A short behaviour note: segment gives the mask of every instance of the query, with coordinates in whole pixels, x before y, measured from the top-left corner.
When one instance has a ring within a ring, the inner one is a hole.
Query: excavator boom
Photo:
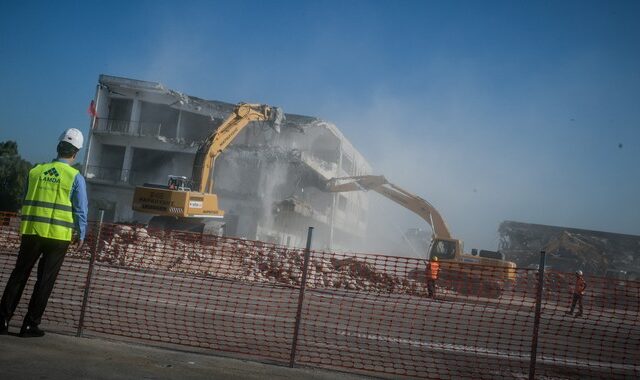
[[[210,193],[213,188],[213,184],[211,180],[211,171],[215,163],[217,157],[251,121],[269,121],[277,133],[280,131],[280,125],[284,119],[284,114],[280,108],[257,104],[239,103],[234,110],[223,122],[214,133],[209,136],[200,146],[195,157],[192,174],[192,178],[194,185],[194,189],[202,193]]]
[[[407,191],[391,183],[383,176],[364,175],[366,176],[358,176],[334,178],[327,183],[327,190],[331,192],[342,192],[368,190],[373,190],[406,208],[414,212],[428,223],[432,228],[434,237],[438,238],[451,239],[451,234],[447,225],[439,212],[427,201],[422,198]]]

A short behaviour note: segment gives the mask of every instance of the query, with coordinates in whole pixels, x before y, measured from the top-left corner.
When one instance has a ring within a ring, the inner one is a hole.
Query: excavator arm
[[[447,225],[440,213],[436,210],[434,206],[424,199],[405,190],[391,183],[383,176],[364,175],[366,176],[358,176],[333,178],[327,182],[327,190],[331,192],[338,192],[361,191],[373,190],[413,212],[422,218],[432,227],[435,238],[452,239],[451,234]]]
[[[234,110],[212,134],[200,145],[195,157],[192,174],[193,186],[195,190],[204,193],[211,193],[213,188],[213,184],[211,172],[217,158],[220,154],[251,121],[269,121],[278,133],[280,130],[280,125],[284,119],[284,114],[280,108],[257,104],[239,103]]]

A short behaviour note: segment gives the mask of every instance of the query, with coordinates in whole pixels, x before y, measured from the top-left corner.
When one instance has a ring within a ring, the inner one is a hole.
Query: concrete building
[[[261,123],[254,122],[242,131],[216,162],[214,170],[214,192],[218,194],[221,208],[225,211],[226,234],[294,246],[304,246],[307,226],[315,226],[314,247],[347,248],[363,237],[366,230],[368,200],[364,192],[334,194],[323,191],[324,182],[331,177],[369,174],[371,170],[367,162],[334,125],[316,118],[286,113],[286,122],[279,134]],[[166,184],[168,175],[191,175],[195,153],[201,141],[216,129],[233,108],[235,104],[201,99],[168,89],[159,83],[100,75],[95,98],[96,117],[92,124],[86,154],[84,173],[87,180],[90,200],[90,216],[94,217],[99,209],[104,209],[107,221],[146,223],[152,215],[134,212],[131,208],[134,187],[146,183]]]

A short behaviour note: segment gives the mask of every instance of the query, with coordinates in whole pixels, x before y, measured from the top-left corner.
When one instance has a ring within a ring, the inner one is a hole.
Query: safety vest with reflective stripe
[[[63,162],[54,161],[49,163],[36,165],[29,173],[28,187],[22,208],[22,218],[20,230],[21,234],[30,235],[35,235],[58,240],[71,241],[74,228],[73,211],[71,199],[71,193],[73,184],[78,171],[69,165]]]
[[[574,292],[581,295],[584,295],[586,288],[586,282],[583,277],[577,277],[576,281],[575,288]]]
[[[428,274],[429,278],[433,280],[437,280],[439,275],[439,271],[440,267],[439,262],[435,261],[431,261],[429,264],[428,269]]]

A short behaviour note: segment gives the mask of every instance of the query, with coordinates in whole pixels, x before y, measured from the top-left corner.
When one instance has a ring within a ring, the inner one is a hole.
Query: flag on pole
[[[96,105],[94,100],[91,100],[90,104],[87,110],[88,114],[92,117],[93,120],[92,121],[91,129],[94,129],[96,126],[98,120],[97,116]]]
[[[93,100],[91,100],[90,104],[87,110],[88,114],[93,117],[96,117],[97,115],[95,101]]]

